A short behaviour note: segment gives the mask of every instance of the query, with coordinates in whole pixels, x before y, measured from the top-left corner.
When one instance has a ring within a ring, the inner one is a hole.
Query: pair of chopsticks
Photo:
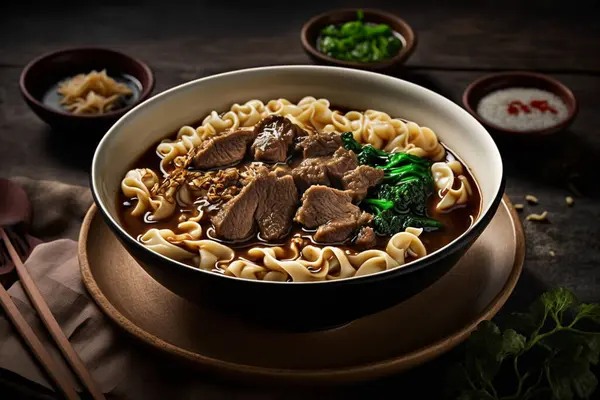
[[[4,243],[15,266],[18,276],[23,288],[51,336],[62,354],[83,386],[88,390],[94,400],[105,400],[104,396],[91,376],[84,364],[71,345],[54,317],[36,285],[32,279],[4,229],[0,226],[0,237]],[[75,389],[75,383],[70,375],[65,374],[57,365],[20,312],[4,287],[0,284],[0,302],[7,315],[49,377],[66,398],[70,400],[76,400],[80,398]]]

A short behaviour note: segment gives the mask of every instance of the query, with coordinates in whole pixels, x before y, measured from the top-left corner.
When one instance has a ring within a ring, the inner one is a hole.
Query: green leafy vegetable
[[[398,232],[401,232],[405,230],[409,227],[420,228],[427,232],[435,231],[442,228],[442,224],[438,221],[429,217],[412,214],[399,214],[390,209],[389,210],[376,214],[372,222],[374,228],[377,233],[390,236]]]
[[[417,156],[405,153],[390,153],[377,149],[370,144],[362,145],[355,140],[351,132],[346,132],[341,135],[344,148],[357,153],[358,164],[382,167],[385,171],[395,167],[413,164],[420,166],[429,168],[432,164],[429,160],[421,158]]]
[[[590,399],[599,382],[590,367],[597,365],[600,357],[600,330],[584,328],[580,325],[600,323],[600,304],[579,304],[572,292],[562,287],[543,294],[530,308],[528,313],[513,314],[499,325],[490,321],[482,321],[466,343],[465,361],[450,371],[448,377],[454,391],[455,398],[460,400],[475,399],[504,400],[559,400]]]
[[[433,192],[434,184],[433,178],[430,168],[430,161],[416,156],[404,153],[388,153],[369,145],[362,145],[355,140],[351,132],[346,132],[342,134],[343,147],[356,153],[359,164],[367,165],[384,170],[384,179],[382,184],[378,185],[369,197],[363,200],[361,204],[365,205],[374,213],[373,226],[377,233],[383,235],[391,235],[403,231],[408,227],[422,228],[426,231],[434,231],[442,228],[441,223],[427,216],[427,200]]]
[[[321,30],[317,43],[318,49],[323,53],[334,58],[347,61],[366,62],[373,62],[388,59],[398,54],[402,47],[402,42],[395,34],[390,26],[386,24],[374,24],[363,22],[364,14],[361,10],[357,10],[357,20],[348,22],[338,25],[329,25]]]

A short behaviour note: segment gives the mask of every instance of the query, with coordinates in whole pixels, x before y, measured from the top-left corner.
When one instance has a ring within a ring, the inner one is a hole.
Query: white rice
[[[477,107],[477,112],[485,121],[502,128],[520,131],[538,130],[553,127],[566,119],[568,115],[568,109],[565,103],[557,96],[550,92],[538,89],[517,87],[513,88],[503,89],[491,93],[482,98]],[[517,100],[528,106],[532,100],[546,100],[549,106],[557,110],[556,114],[548,111],[544,112],[536,108],[530,107],[531,111],[530,113],[509,114],[507,110],[510,103]]]

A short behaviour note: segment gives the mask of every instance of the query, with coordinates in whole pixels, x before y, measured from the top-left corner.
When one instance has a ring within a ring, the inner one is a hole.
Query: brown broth
[[[438,220],[443,224],[443,228],[435,232],[424,232],[420,237],[429,254],[445,246],[466,231],[479,216],[481,205],[481,199],[478,185],[466,165],[445,146],[446,150],[446,161],[457,160],[462,164],[464,173],[473,191],[466,204],[457,206],[446,212],[436,212],[436,206],[441,199],[436,195],[432,195],[428,202],[428,216]],[[312,232],[306,230],[299,224],[293,223],[290,233],[279,241],[275,242],[265,242],[256,236],[240,242],[231,242],[220,240],[214,236],[210,217],[218,212],[218,207],[213,206],[210,210],[206,209],[203,217],[200,222],[203,228],[202,239],[212,239],[225,244],[234,249],[238,258],[248,259],[248,250],[257,246],[280,246],[286,251],[282,258],[290,258],[295,254],[290,245],[291,239],[301,237],[304,245],[311,244],[322,247],[330,245],[336,246],[342,249],[348,254],[355,254],[360,251],[352,245],[350,240],[345,243],[333,244],[320,244],[313,241]],[[146,218],[132,216],[130,212],[134,207],[137,200],[127,198],[120,190],[117,199],[117,207],[120,211],[121,222],[126,231],[138,239],[149,229],[153,228],[162,229],[170,229],[175,231],[182,215],[193,216],[198,215],[197,206],[180,206],[178,210],[173,216],[161,221],[150,221]],[[131,169],[138,168],[150,168],[160,177],[164,176],[159,167],[161,159],[155,150],[159,143],[155,143],[137,160],[131,165]],[[375,249],[385,250],[390,236],[378,236]],[[287,162],[292,167],[296,165],[301,161],[301,157],[294,157]],[[235,167],[244,168],[251,160],[246,160]]]

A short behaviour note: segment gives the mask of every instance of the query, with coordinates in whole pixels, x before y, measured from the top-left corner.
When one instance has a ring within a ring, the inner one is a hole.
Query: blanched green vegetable
[[[408,177],[394,184],[382,184],[376,188],[374,197],[364,199],[361,204],[367,205],[374,214],[373,225],[376,232],[382,235],[391,235],[403,231],[408,227],[422,228],[428,232],[442,228],[441,223],[427,216],[427,201],[433,190],[433,184],[425,172],[421,178],[413,177]]]
[[[377,149],[370,144],[362,145],[355,140],[351,132],[346,132],[341,135],[344,148],[352,151],[356,153],[359,164],[372,166],[381,167],[385,170],[389,170],[394,167],[398,167],[411,164],[417,165],[429,168],[431,165],[431,161],[406,153],[390,153]]]
[[[354,139],[351,132],[346,132],[342,134],[343,147],[356,153],[359,164],[372,166],[384,171],[384,179],[382,184],[378,185],[368,198],[364,199],[361,204],[366,206],[374,215],[373,226],[376,232],[381,235],[391,235],[403,231],[408,227],[422,228],[426,231],[434,231],[442,228],[441,223],[427,216],[427,202],[434,189],[434,182],[430,167],[431,161],[405,153],[390,153],[377,149],[370,145],[362,145]]]
[[[372,24],[363,22],[363,13],[360,9],[357,13],[357,20],[344,23],[340,25],[329,25],[322,29],[317,44],[319,51],[331,57],[341,60],[361,62],[373,62],[388,59],[398,54],[402,47],[402,42],[394,33],[390,26],[386,24]]]
[[[442,224],[437,220],[424,216],[420,216],[413,214],[396,214],[393,209],[376,214],[372,223],[375,231],[380,234],[392,236],[396,233],[404,231],[407,227],[421,228],[426,232],[435,231],[442,228]]]

